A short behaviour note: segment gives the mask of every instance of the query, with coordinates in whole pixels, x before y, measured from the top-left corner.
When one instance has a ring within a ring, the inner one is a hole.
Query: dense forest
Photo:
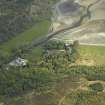
[[[0,0],[0,42],[3,42],[5,40],[9,40],[7,39],[14,37],[12,36],[16,36],[18,33],[22,32],[31,26],[37,24],[35,23],[39,22],[44,19],[51,19],[49,18],[51,13],[51,8],[52,4],[57,0],[49,0],[51,1],[47,0]],[[47,13],[47,17],[46,15]]]

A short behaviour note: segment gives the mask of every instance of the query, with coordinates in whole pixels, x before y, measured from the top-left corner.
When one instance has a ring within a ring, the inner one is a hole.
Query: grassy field
[[[96,65],[104,65],[105,63],[105,46],[80,46],[80,55],[81,57],[79,58],[89,61],[94,61],[92,62]]]
[[[8,54],[10,53],[12,49],[17,48],[20,46],[27,45],[25,44],[30,44],[32,41],[38,38],[39,38],[47,33],[50,25],[50,21],[43,21],[39,23],[28,30],[19,35],[16,36],[18,37],[13,38],[7,42],[1,45],[0,44],[0,49],[4,50],[2,51]]]
[[[40,61],[42,57],[43,48],[41,47],[35,47],[37,48],[33,48],[30,52],[23,55],[24,57],[24,58],[28,59],[31,63],[35,63],[35,61]]]

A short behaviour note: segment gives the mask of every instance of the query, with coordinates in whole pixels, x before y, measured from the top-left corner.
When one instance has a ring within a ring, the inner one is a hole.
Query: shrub
[[[95,83],[90,85],[89,84],[89,88],[94,91],[97,92],[99,92],[103,91],[103,87],[101,83]]]

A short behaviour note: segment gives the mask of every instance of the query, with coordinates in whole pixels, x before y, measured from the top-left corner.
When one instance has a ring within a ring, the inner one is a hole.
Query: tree
[[[93,91],[98,92],[102,92],[104,88],[103,87],[101,83],[95,83],[90,85],[89,84],[89,88]]]
[[[78,49],[79,45],[79,41],[77,40],[76,39],[73,43],[73,48]]]
[[[80,56],[79,53],[79,41],[74,41],[72,47],[71,55],[70,55],[69,59],[71,62],[75,62],[79,57]]]

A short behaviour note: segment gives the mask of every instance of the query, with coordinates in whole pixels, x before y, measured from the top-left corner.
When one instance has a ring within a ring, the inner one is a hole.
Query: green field
[[[47,34],[48,30],[50,26],[50,21],[44,21],[42,22],[41,22],[37,24],[28,30],[19,35],[16,36],[18,37],[13,38],[7,42],[1,45],[0,44],[0,49],[7,54],[9,54],[11,51],[12,50],[15,48],[17,48],[21,46],[23,46],[27,44],[30,44],[33,40],[37,40],[36,39],[41,37],[46,34]]]
[[[93,60],[96,65],[104,65],[105,63],[105,46],[80,46],[80,54],[81,58],[88,60]]]
[[[35,47],[37,48],[33,48],[30,52],[23,55],[24,57],[24,58],[28,59],[31,63],[35,63],[35,61],[40,61],[42,56],[43,48],[41,47]]]

